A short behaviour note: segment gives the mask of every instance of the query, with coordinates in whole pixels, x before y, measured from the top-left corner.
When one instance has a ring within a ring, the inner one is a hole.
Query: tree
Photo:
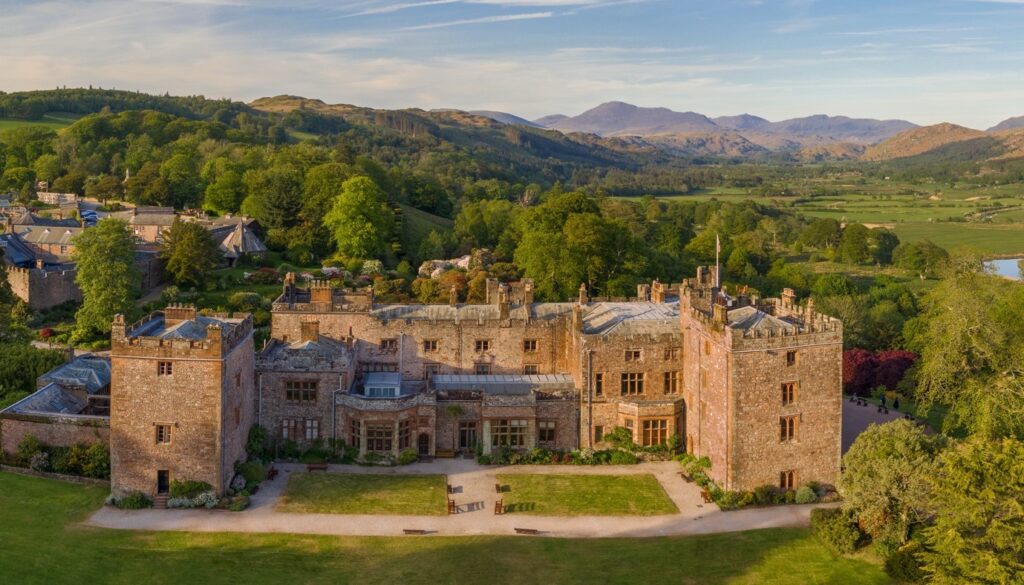
[[[871,258],[871,254],[869,244],[869,236],[870,230],[861,224],[850,224],[843,230],[838,257],[842,262],[850,264],[861,264],[866,262]]]
[[[928,277],[935,276],[949,260],[949,252],[927,240],[915,242],[907,242],[901,243],[893,250],[892,259],[893,264],[901,268],[914,271]]]
[[[871,251],[872,259],[878,263],[883,265],[892,263],[892,258],[894,250],[899,246],[900,241],[896,234],[889,230],[884,228],[876,228],[869,231],[869,242]]]
[[[228,169],[206,187],[203,206],[204,208],[221,214],[237,212],[240,208],[245,195],[245,187],[241,175],[234,170]]]
[[[164,162],[160,167],[160,177],[165,181],[172,196],[170,203],[177,208],[195,207],[200,201],[200,196],[203,190],[202,182],[197,164],[193,158],[184,154],[176,154]]]
[[[242,203],[242,212],[258,220],[265,229],[269,230],[292,227],[298,223],[302,202],[302,175],[299,169],[291,165],[275,165],[265,169],[247,171],[243,177],[249,194]]]
[[[330,210],[323,220],[324,224],[333,234],[339,254],[355,258],[377,258],[385,254],[385,246],[389,242],[395,215],[387,205],[385,195],[370,178],[360,176],[345,181],[340,194],[336,197]]]
[[[828,218],[820,218],[811,222],[803,231],[800,236],[799,240],[803,245],[821,249],[831,249],[840,243],[842,232],[839,222],[834,219]]]
[[[221,254],[217,244],[207,229],[199,224],[175,219],[165,236],[159,255],[166,261],[166,270],[177,285],[201,286],[205,283],[209,275],[219,264]]]
[[[1024,443],[1008,438],[995,441],[974,438],[943,453],[931,482],[932,502],[938,512],[933,525],[925,530],[926,548],[922,556],[925,572],[931,575],[930,582],[939,585],[1019,583],[1024,570],[1024,540],[1021,527],[1024,523]]]
[[[925,308],[919,321],[923,326],[912,346],[920,349],[921,359],[918,368],[918,397],[925,408],[935,405],[947,406],[948,414],[944,422],[951,428],[959,427],[992,438],[1007,436],[1024,437],[1024,325],[1024,288],[1008,280],[984,274],[980,258],[973,256],[959,256],[952,261],[945,277],[924,299]]]
[[[96,227],[85,230],[74,239],[75,250],[74,257],[77,267],[76,282],[83,295],[83,302],[76,315],[75,337],[80,340],[108,332],[115,314],[130,314],[134,308],[133,301],[138,290],[139,274],[134,264],[134,242],[127,223],[120,219],[106,218],[98,223]]]
[[[935,471],[935,459],[944,446],[946,440],[940,435],[928,436],[911,421],[897,420],[881,425],[872,425],[858,437],[843,458],[844,472],[840,478],[838,489],[844,499],[843,508],[855,514],[862,528],[872,536],[878,544],[893,550],[908,540],[911,528],[930,519],[932,515],[930,503],[930,477]]]

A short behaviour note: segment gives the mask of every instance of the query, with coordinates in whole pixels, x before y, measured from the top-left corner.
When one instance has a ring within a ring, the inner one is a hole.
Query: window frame
[[[545,444],[555,444],[557,439],[557,423],[553,420],[543,420],[537,422],[538,443]]]
[[[474,339],[474,349],[475,353],[483,353],[491,351],[491,339]]]
[[[663,371],[663,393],[667,395],[674,395],[680,392],[682,384],[681,383],[682,376],[680,370]]]
[[[157,361],[157,377],[169,377],[173,376],[173,361],[165,360]]]
[[[799,415],[791,415],[787,416],[783,416],[779,418],[779,439],[780,443],[791,443],[799,441]]]
[[[645,391],[645,372],[622,372],[620,375],[620,392],[622,396],[630,396],[643,395]]]
[[[637,362],[642,361],[642,350],[638,349],[628,349],[624,351],[624,362]]]
[[[794,404],[796,400],[798,388],[798,383],[795,381],[790,381],[781,383],[781,404],[784,406],[788,406]]]
[[[491,441],[492,447],[526,447],[526,434],[529,425],[527,419],[510,419],[492,419],[490,427]]]
[[[439,351],[439,339],[423,339],[422,345],[424,353],[434,353]]]
[[[154,440],[156,445],[171,445],[173,440],[172,436],[173,432],[173,425],[169,424],[158,424],[154,424],[155,428]]]
[[[523,339],[523,349],[524,353],[537,353],[539,344],[537,339]]]

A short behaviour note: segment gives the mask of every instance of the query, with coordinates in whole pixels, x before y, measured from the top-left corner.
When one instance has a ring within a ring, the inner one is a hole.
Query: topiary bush
[[[854,522],[850,514],[838,508],[819,508],[811,511],[811,529],[814,534],[833,550],[840,554],[848,554],[854,552],[861,544],[863,535]]]
[[[800,504],[810,504],[818,501],[817,492],[809,486],[805,485],[796,490],[795,497],[795,503]]]

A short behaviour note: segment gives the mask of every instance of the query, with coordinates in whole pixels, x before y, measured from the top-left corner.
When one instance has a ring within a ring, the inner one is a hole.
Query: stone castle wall
[[[0,418],[0,448],[6,456],[11,457],[16,453],[19,442],[27,435],[33,435],[46,445],[66,447],[77,444],[91,444],[97,442],[109,443],[110,433],[109,418],[96,416],[38,415],[7,414]]]
[[[82,295],[75,282],[76,270],[72,269],[53,271],[38,269],[29,269],[12,266],[7,266],[7,279],[15,295],[27,303],[32,310],[44,310],[71,301],[82,301]]]

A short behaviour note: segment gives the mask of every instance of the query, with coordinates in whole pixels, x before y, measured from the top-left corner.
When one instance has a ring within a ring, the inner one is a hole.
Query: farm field
[[[49,113],[44,115],[42,119],[38,120],[31,120],[8,118],[0,118],[0,132],[10,129],[28,126],[42,127],[56,130],[62,128],[69,126],[82,116],[68,113]]]
[[[841,583],[851,585],[878,585],[892,583],[877,564],[864,559],[836,557],[805,529],[775,529],[693,537],[577,540],[523,537],[445,537],[345,538],[280,534],[237,534],[117,531],[84,527],[78,524],[101,505],[107,490],[0,472],[0,560],[6,583],[55,585],[87,583],[211,584],[312,583],[576,583],[619,584],[657,582],[709,585],[815,583]]]

